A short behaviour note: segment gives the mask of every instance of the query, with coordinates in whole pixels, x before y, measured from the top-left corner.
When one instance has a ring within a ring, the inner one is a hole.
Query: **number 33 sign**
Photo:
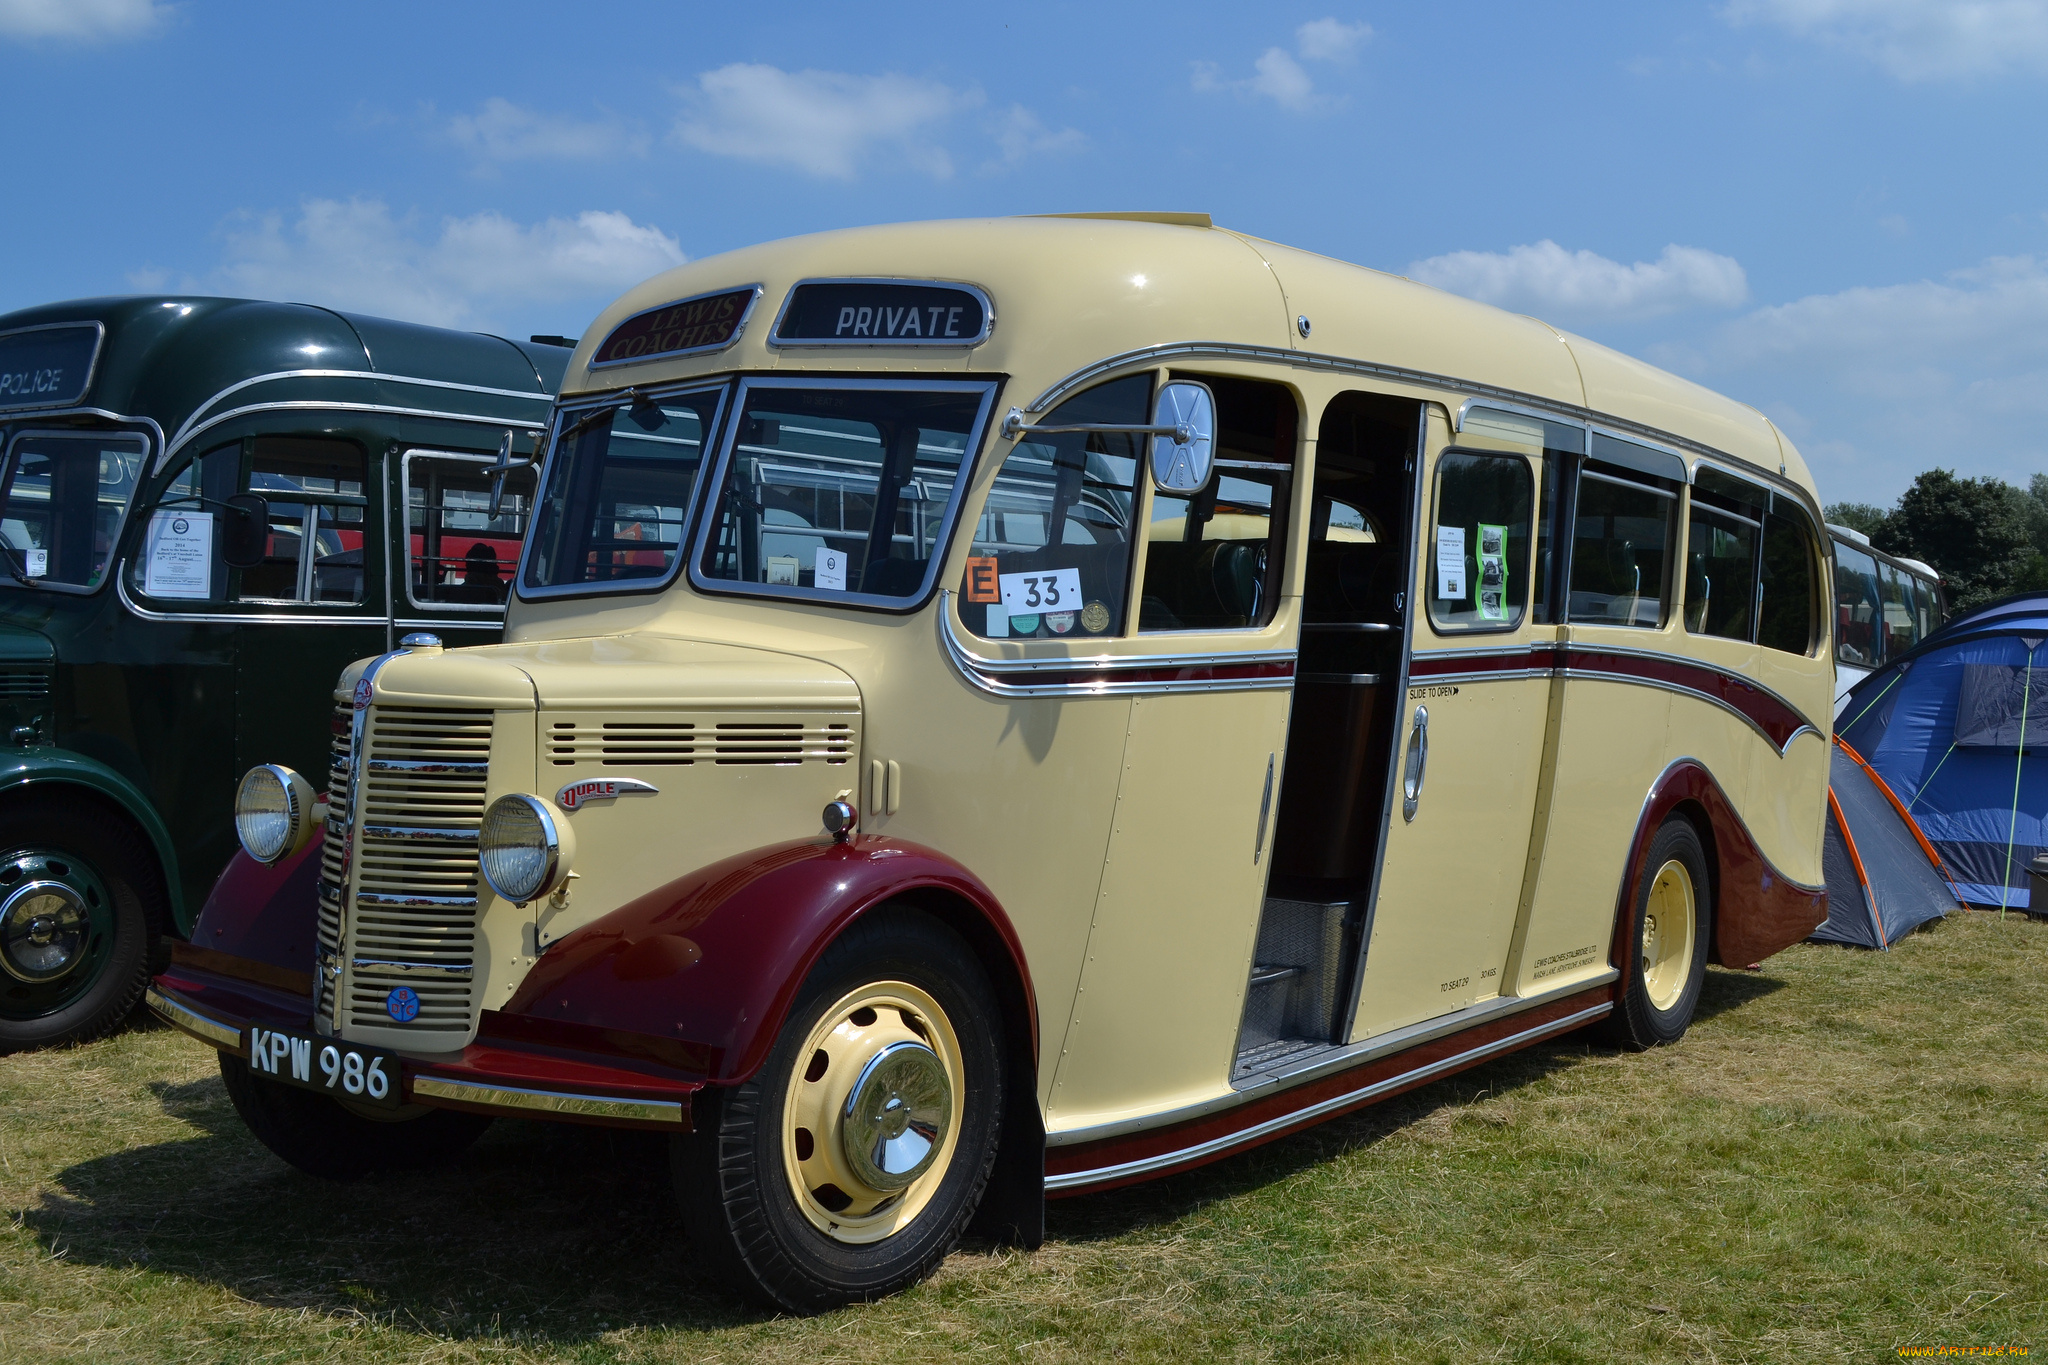
[[[1078,570],[1074,568],[1059,568],[1027,573],[1001,574],[999,580],[1003,608],[1012,615],[1025,615],[1043,612],[1080,609],[1082,601]]]

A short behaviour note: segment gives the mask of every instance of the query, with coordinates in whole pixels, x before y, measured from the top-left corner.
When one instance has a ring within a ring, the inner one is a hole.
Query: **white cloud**
[[[1911,82],[1999,74],[2011,71],[2048,72],[2048,0],[1732,0],[1722,12],[1729,22],[1770,24],[1871,60],[1900,80]]]
[[[604,159],[645,151],[646,136],[617,122],[585,122],[525,109],[501,97],[490,97],[475,114],[456,115],[447,120],[444,131],[451,140],[480,159],[495,162],[524,159]]]
[[[155,29],[170,13],[172,9],[153,0],[0,0],[0,35],[24,39],[50,39],[92,41],[139,37]]]
[[[993,133],[1001,153],[1000,159],[984,163],[983,171],[993,171],[1011,167],[1035,155],[1055,155],[1076,152],[1087,144],[1086,135],[1070,126],[1053,132],[1032,110],[1014,103],[997,120]]]
[[[1459,251],[1414,262],[1406,273],[1424,283],[1507,308],[1576,321],[1648,317],[1700,306],[1727,308],[1739,305],[1749,297],[1745,271],[1735,259],[1695,247],[1668,245],[1656,261],[1624,265],[1588,250],[1570,251],[1547,239],[1531,245],[1518,245],[1505,252]]]
[[[1994,258],[1936,280],[1857,287],[1760,308],[1711,328],[1689,343],[1651,347],[1651,358],[1777,414],[1797,414],[1799,426],[1787,425],[1816,470],[1824,499],[1889,502],[1920,472],[1937,464],[2021,483],[2048,465],[2048,259]]]
[[[674,131],[681,142],[708,153],[793,167],[821,178],[850,180],[877,149],[889,149],[913,167],[941,179],[952,174],[952,159],[936,136],[955,112],[981,103],[979,93],[958,91],[938,82],[892,74],[868,76],[813,70],[790,73],[770,65],[736,63],[699,75],[691,106]]]
[[[1373,29],[1366,23],[1347,24],[1331,17],[1302,24],[1296,31],[1297,47],[1302,59],[1337,62],[1347,61],[1352,58],[1359,47],[1373,36]]]
[[[522,305],[589,302],[591,312],[627,287],[687,259],[674,238],[617,212],[587,211],[572,219],[554,217],[528,227],[492,211],[429,225],[412,216],[396,217],[379,201],[316,199],[303,202],[295,221],[275,212],[245,219],[227,232],[226,263],[202,277],[183,280],[187,291],[309,302],[436,325],[468,327]],[[170,281],[164,271],[145,270],[129,276],[136,288],[161,288]]]
[[[1205,93],[1235,93],[1241,96],[1264,97],[1295,113],[1309,113],[1332,107],[1336,102],[1316,93],[1313,80],[1300,61],[1347,63],[1374,33],[1368,24],[1346,24],[1334,18],[1325,18],[1300,25],[1296,31],[1296,52],[1301,60],[1280,46],[1269,47],[1253,64],[1254,75],[1241,79],[1224,78],[1217,63],[1202,61],[1191,63],[1191,84],[1195,90]]]

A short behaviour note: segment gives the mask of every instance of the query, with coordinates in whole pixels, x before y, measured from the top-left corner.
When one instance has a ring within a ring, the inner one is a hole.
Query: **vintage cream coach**
[[[1821,852],[1832,675],[1818,503],[1799,455],[1761,414],[1539,322],[1170,213],[926,223],[821,234],[703,259],[645,283],[604,313],[576,350],[557,401],[503,644],[450,650],[425,635],[347,669],[336,689],[330,774],[252,769],[237,800],[243,848],[151,997],[161,1015],[218,1048],[229,1091],[254,1132],[288,1162],[332,1178],[452,1156],[495,1114],[642,1126],[674,1133],[676,1187],[702,1258],[744,1289],[802,1311],[892,1291],[927,1273],[968,1226],[1035,1245],[1047,1196],[1102,1189],[1197,1165],[1545,1038],[1594,1024],[1631,1049],[1679,1039],[1711,962],[1746,966],[1805,936],[1825,916]]]

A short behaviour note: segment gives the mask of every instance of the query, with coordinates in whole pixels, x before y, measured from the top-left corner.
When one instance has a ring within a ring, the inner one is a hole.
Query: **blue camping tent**
[[[1983,908],[2022,909],[2048,915],[2048,906],[2030,907],[2028,868],[2035,855],[2048,851],[2048,757],[2040,750],[2048,735],[2048,593],[2010,597],[1955,619],[1852,688],[1836,730],[1879,773],[1937,850],[1962,902]]]

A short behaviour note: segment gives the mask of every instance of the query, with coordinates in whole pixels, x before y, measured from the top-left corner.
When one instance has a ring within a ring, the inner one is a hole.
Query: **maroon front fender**
[[[1025,1008],[1035,1013],[1035,1000],[1019,941],[1000,905],[979,879],[945,855],[911,842],[866,836],[845,844],[797,840],[737,855],[684,876],[570,933],[542,955],[493,1024],[494,1029],[519,1032],[520,1022],[569,1023],[674,1041],[711,1080],[744,1081],[761,1065],[802,980],[825,946],[857,916],[890,899],[967,904],[1000,940],[1022,985]]]
[[[310,997],[316,941],[322,837],[317,831],[305,849],[273,866],[260,863],[239,848],[212,888],[191,933],[189,944],[175,947],[177,959]]]

